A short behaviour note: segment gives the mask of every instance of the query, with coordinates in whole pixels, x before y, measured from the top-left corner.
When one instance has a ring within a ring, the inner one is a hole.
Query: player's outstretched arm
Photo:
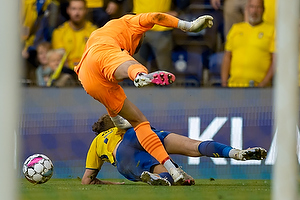
[[[99,171],[100,170],[92,169],[86,169],[81,181],[81,184],[85,185],[92,184],[112,184],[117,185],[124,184],[124,182],[115,182],[107,181],[103,181],[97,178],[96,177]]]
[[[213,25],[213,17],[209,15],[200,16],[195,20],[191,22],[185,21],[186,20],[181,20],[173,16],[166,13],[152,12],[154,13],[145,13],[140,16],[140,24],[145,27],[150,27],[156,24],[159,25],[167,27],[178,28],[186,32],[198,32],[208,27],[211,28]]]
[[[96,178],[97,174],[98,174],[99,170],[93,169],[86,169],[81,181],[81,184],[85,185],[92,184],[96,184],[96,182],[100,181],[100,180]]]

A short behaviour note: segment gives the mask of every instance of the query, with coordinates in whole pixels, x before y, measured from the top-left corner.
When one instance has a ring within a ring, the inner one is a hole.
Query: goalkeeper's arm
[[[156,12],[152,13],[146,13],[140,17],[140,24],[145,27],[150,27],[156,24],[159,25],[167,27],[178,28],[184,31],[189,32],[198,32],[207,27],[212,27],[213,23],[213,17],[209,15],[200,16],[195,20],[191,22],[181,20],[173,16],[166,13],[163,13]]]

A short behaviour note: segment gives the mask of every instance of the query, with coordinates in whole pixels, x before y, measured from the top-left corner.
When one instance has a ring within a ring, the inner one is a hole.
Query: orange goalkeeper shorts
[[[110,116],[114,117],[120,112],[123,106],[125,98],[127,98],[122,88],[114,77],[114,72],[123,62],[135,59],[126,51],[122,51],[119,47],[112,45],[104,44],[93,46],[86,50],[79,64],[74,68],[86,92],[95,99],[102,103],[106,108]]]

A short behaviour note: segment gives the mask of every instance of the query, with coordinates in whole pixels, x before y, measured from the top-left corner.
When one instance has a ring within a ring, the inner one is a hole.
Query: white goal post
[[[296,154],[297,148],[297,132],[296,128],[298,123],[299,115],[299,98],[298,75],[298,60],[299,52],[298,48],[299,44],[299,34],[298,30],[299,24],[299,0],[277,0],[277,26],[276,30],[277,40],[277,55],[274,92],[274,105],[275,117],[274,130],[277,130],[277,158],[273,167],[272,182],[272,200],[281,200],[283,199],[294,200],[298,199],[298,181],[299,175],[298,166],[298,162]]]
[[[0,140],[0,172],[1,170],[0,189],[1,199],[9,200],[18,199],[17,174],[20,173],[16,170],[15,155],[15,133],[18,132],[19,108],[20,94],[20,77],[19,75],[21,70],[20,57],[21,57],[19,24],[20,10],[19,11],[21,1],[15,0],[1,1],[0,12],[0,23],[2,27],[0,31],[0,62],[1,66],[0,81],[0,89],[1,93],[0,104],[0,124],[1,129]]]

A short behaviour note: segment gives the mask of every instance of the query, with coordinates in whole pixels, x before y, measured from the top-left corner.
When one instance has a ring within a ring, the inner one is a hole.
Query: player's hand
[[[266,87],[266,86],[268,83],[264,81],[263,81],[259,83],[258,82],[257,87]]]
[[[222,80],[221,86],[223,87],[227,87],[228,85],[227,86],[227,81],[223,82]]]
[[[27,48],[24,48],[21,53],[23,58],[26,59],[30,58],[29,57],[29,54],[27,50]]]
[[[192,25],[189,30],[191,32],[198,32],[208,27],[211,28],[213,25],[213,17],[209,15],[205,15],[203,16],[202,16],[191,22],[192,24]]]
[[[221,4],[220,0],[210,0],[210,3],[212,7],[216,10],[220,9],[221,5]]]
[[[112,15],[116,13],[119,7],[117,3],[110,1],[107,6],[106,11],[108,15]]]

